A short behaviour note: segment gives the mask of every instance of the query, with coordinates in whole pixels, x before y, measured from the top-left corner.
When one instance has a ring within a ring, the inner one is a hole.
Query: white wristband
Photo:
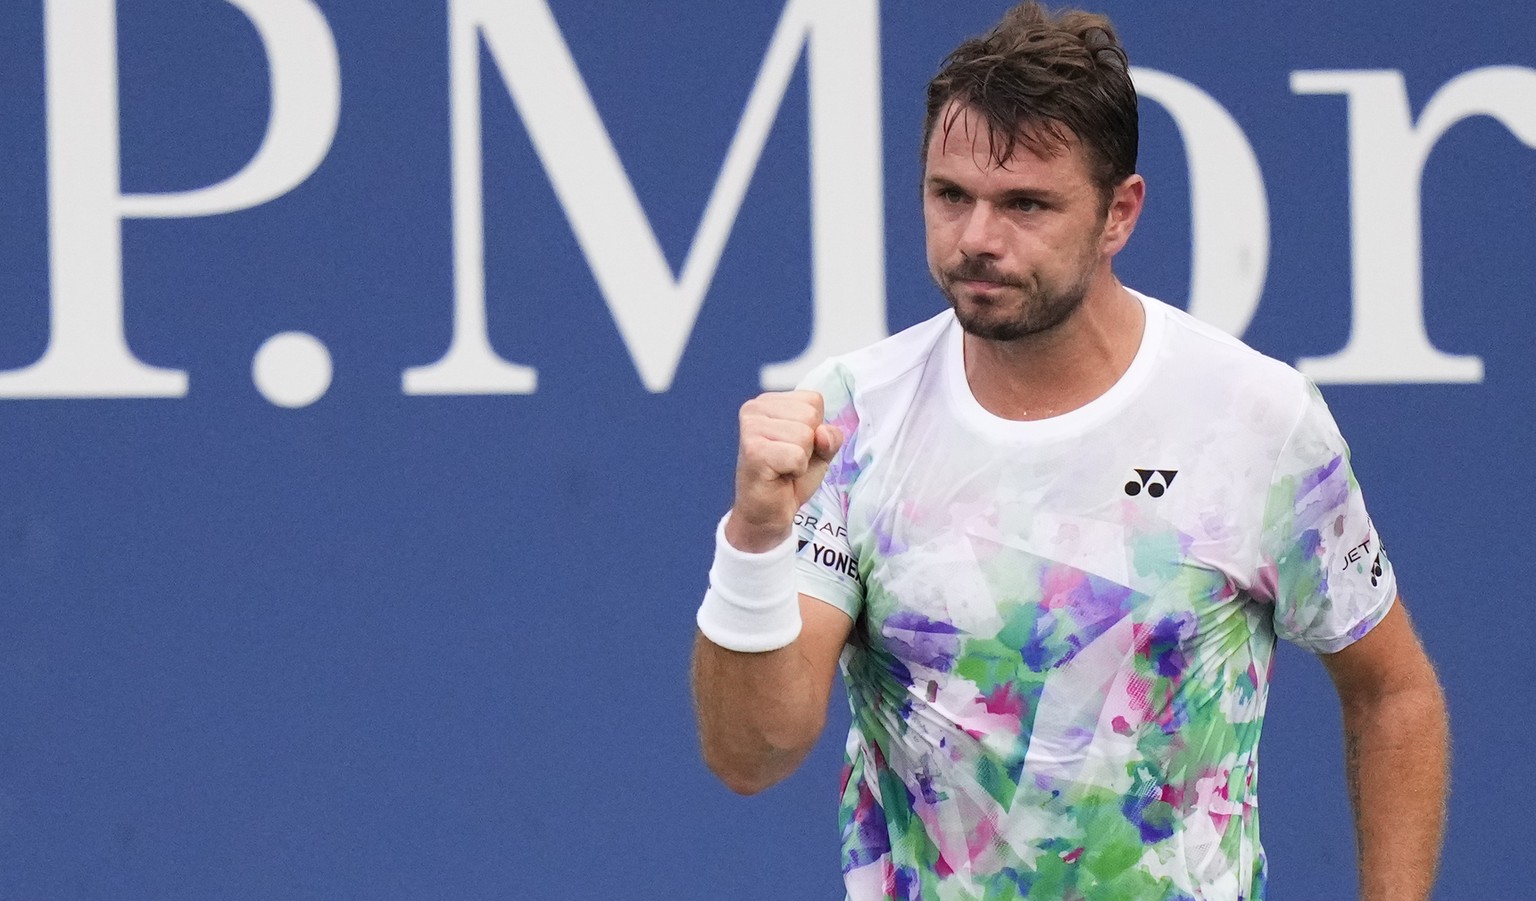
[[[698,627],[709,640],[726,649],[744,652],[766,652],[784,647],[796,640],[802,625],[794,576],[795,535],[791,534],[781,545],[762,553],[744,552],[730,545],[724,535],[726,516],[716,528],[715,556],[709,575],[710,584],[696,617]]]

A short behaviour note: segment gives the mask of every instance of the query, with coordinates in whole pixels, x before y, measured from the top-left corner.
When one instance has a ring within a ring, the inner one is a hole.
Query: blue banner
[[[948,50],[997,19],[997,4],[803,0],[740,3],[531,0],[41,0],[0,11],[0,419],[7,461],[0,506],[0,894],[8,899],[841,898],[834,813],[846,712],[839,697],[822,743],[794,778],[758,798],[736,798],[705,771],[697,750],[686,668],[716,520],[730,502],[736,408],[759,391],[789,386],[814,363],[928,318],[944,304],[926,274],[917,186],[923,88]],[[1416,622],[1450,696],[1455,782],[1440,899],[1517,898],[1536,882],[1528,825],[1536,794],[1518,762],[1536,730],[1528,716],[1528,524],[1536,510],[1531,339],[1536,179],[1536,10],[1523,3],[1361,2],[1312,11],[1292,5],[1107,3],[1136,68],[1148,206],[1116,270],[1128,285],[1182,307],[1314,377],[1337,417]],[[1350,898],[1356,876],[1336,698],[1317,661],[1287,647],[1277,668],[1262,758],[1263,827],[1274,898]]]

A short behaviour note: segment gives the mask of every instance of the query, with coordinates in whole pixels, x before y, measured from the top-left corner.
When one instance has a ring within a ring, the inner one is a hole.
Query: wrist
[[[769,553],[785,543],[793,530],[792,524],[775,522],[761,524],[741,515],[734,507],[722,521],[721,534],[732,550],[748,554]]]
[[[755,552],[740,549],[727,539],[730,515],[717,526],[714,560],[709,573],[710,584],[696,617],[699,629],[709,640],[726,649],[744,652],[763,652],[785,647],[797,638],[802,626],[797,592],[794,583],[794,541],[791,533],[765,551]]]

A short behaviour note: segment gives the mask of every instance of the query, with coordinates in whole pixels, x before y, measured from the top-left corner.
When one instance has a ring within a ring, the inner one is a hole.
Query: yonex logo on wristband
[[[1134,469],[1140,481],[1134,479],[1129,481],[1124,485],[1125,494],[1132,496],[1140,495],[1144,488],[1149,496],[1154,498],[1161,497],[1171,485],[1178,471],[1170,470]]]

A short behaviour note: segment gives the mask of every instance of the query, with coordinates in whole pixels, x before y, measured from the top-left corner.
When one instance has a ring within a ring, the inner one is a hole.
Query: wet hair
[[[964,107],[977,112],[988,125],[991,160],[1002,165],[1020,144],[1039,156],[1052,157],[1066,150],[1074,139],[1083,145],[1093,181],[1107,203],[1115,187],[1135,172],[1138,147],[1138,108],[1127,57],[1108,18],[1074,9],[1051,13],[1034,0],[1011,7],[989,33],[962,43],[948,57],[929,84],[920,158],[926,168],[928,146],[937,127],[946,137]]]

